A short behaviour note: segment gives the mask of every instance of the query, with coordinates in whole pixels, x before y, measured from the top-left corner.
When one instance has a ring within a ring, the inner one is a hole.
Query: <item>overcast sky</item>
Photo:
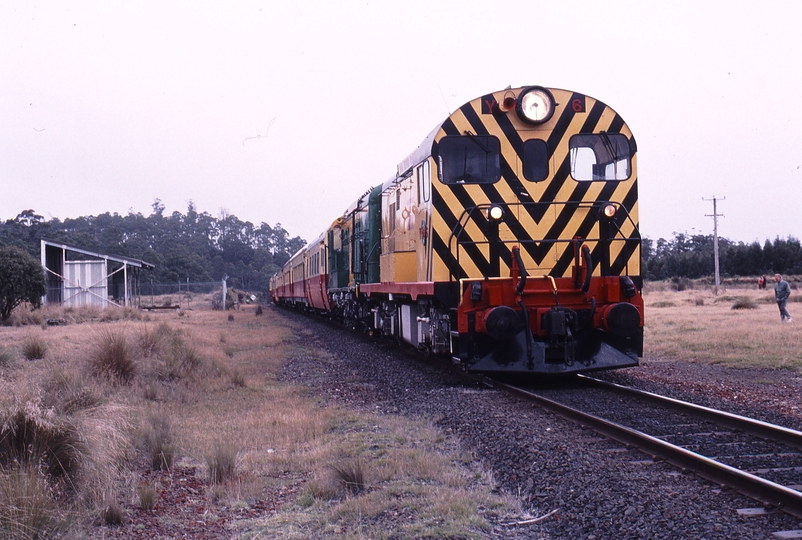
[[[12,218],[25,208],[58,219],[109,212],[150,214],[158,197],[168,212],[186,212],[188,201],[217,217],[223,210],[253,223],[281,224],[292,235],[311,240],[366,189],[392,177],[396,166],[446,115],[468,100],[509,86],[538,85],[581,91],[610,105],[628,122],[638,142],[641,232],[644,236],[670,238],[673,232],[712,234],[712,196],[719,197],[719,235],[744,242],[802,235],[802,188],[802,41],[799,37],[801,2],[513,1],[371,1],[91,2],[0,0],[0,220]]]

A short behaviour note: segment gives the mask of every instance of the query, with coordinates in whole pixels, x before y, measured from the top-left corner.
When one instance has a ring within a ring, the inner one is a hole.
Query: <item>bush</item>
[[[246,379],[243,373],[236,369],[231,376],[231,382],[235,387],[242,388],[246,387]]]
[[[7,321],[14,309],[25,302],[29,302],[34,309],[41,306],[41,298],[47,293],[45,281],[44,272],[40,262],[21,249],[13,246],[0,247],[0,321]]]

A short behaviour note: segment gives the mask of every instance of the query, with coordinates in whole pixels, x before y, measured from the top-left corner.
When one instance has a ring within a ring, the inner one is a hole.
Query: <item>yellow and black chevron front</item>
[[[507,100],[517,97],[525,88],[497,92],[469,102],[451,115],[441,126],[432,145],[432,277],[436,281],[509,275],[512,247],[519,244],[524,263],[530,275],[570,276],[575,254],[573,239],[580,238],[591,248],[594,275],[619,275],[640,276],[640,240],[638,224],[636,147],[630,130],[619,115],[603,103],[585,95],[549,88],[556,104],[555,112],[549,120],[539,125],[525,123],[515,111],[501,106]],[[448,182],[442,180],[441,143],[446,138],[467,137],[489,153],[488,142],[501,144],[497,181],[477,183],[458,179]],[[593,133],[615,154],[625,141],[630,165],[625,179],[575,179],[572,174],[572,152],[577,152],[571,138]],[[542,146],[547,165],[541,177],[531,180],[525,170],[525,148],[529,141],[536,147]],[[609,220],[599,219],[601,203],[613,203],[619,211]],[[492,204],[504,208],[504,218],[495,225],[488,217],[487,210]]]

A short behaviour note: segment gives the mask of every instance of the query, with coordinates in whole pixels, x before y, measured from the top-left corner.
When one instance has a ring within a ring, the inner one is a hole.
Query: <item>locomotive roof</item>
[[[434,140],[437,133],[442,126],[444,122],[440,122],[427,136],[416,149],[397,165],[397,177],[401,177],[414,166],[422,161],[431,155],[431,151]]]

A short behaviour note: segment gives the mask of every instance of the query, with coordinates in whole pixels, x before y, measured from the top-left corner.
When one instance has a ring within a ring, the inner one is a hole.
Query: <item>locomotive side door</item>
[[[431,224],[431,183],[430,164],[428,159],[415,167],[414,177],[416,186],[415,203],[413,207],[416,229],[413,233],[416,239],[417,282],[431,281],[431,273],[429,264],[431,248],[429,239]]]

